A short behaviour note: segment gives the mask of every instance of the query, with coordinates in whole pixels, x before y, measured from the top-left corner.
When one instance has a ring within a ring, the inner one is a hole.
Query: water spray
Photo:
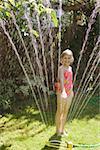
[[[92,85],[93,81],[93,76],[90,76],[90,81],[89,86],[86,91],[86,92],[94,90],[93,89]]]

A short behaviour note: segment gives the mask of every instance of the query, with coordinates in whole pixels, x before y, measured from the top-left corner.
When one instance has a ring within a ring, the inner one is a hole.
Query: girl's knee
[[[62,113],[63,112],[59,110],[55,113],[60,116]]]

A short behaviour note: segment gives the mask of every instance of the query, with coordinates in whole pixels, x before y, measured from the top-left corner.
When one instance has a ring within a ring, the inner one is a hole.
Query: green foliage
[[[41,80],[41,77],[37,76],[35,76],[36,80],[34,82],[34,80],[31,76],[30,81],[30,82],[34,90],[37,86],[37,88],[42,90],[44,93],[48,91],[48,88],[44,85],[43,84]],[[28,95],[28,93],[31,93],[30,90],[31,92],[29,84],[26,80],[27,79],[23,79],[24,87],[23,85],[19,86],[19,90],[21,90],[24,94],[26,90],[26,94],[24,95]],[[44,80],[44,79],[43,78],[43,80]]]
[[[22,85],[20,86],[19,87],[16,91],[16,93],[20,93],[21,92],[25,95],[27,95],[25,96],[29,95],[29,88],[30,90],[29,85]]]
[[[15,85],[13,80],[3,80],[1,81],[0,82],[0,109],[3,110],[1,109],[7,110],[5,109],[11,108],[12,103],[15,101],[15,91],[17,88],[17,86]]]
[[[30,87],[27,81],[26,82],[26,78],[22,79],[15,79],[19,81],[9,80],[11,79],[1,80],[0,83],[0,110],[4,110],[11,109],[13,105],[18,99],[23,100],[23,99],[25,100],[29,97],[27,96],[32,97],[33,97]],[[42,89],[43,92],[47,92],[48,88],[43,85],[42,85],[40,77],[36,76],[36,81],[34,81],[31,77],[30,81],[32,85],[33,89],[34,91],[36,87]],[[20,84],[16,83],[18,82],[22,82]],[[36,93],[37,95],[37,92]]]
[[[23,19],[24,17],[25,9],[29,10],[27,11],[31,10],[30,11],[31,16],[36,10],[41,18],[41,14],[45,13],[44,14],[45,17],[45,14],[49,14],[51,17],[52,22],[53,22],[55,27],[59,26],[58,25],[58,22],[55,10],[45,7],[42,3],[44,2],[39,1],[38,4],[32,0],[30,1],[23,0],[16,2],[13,0],[9,0],[7,1],[2,1],[0,4],[0,18],[5,19],[3,20],[8,19],[12,17],[10,12],[11,12],[12,9],[16,14],[17,11],[17,20],[22,27],[22,30],[25,31],[27,30],[25,30],[27,27],[27,25],[25,25],[25,19]],[[38,32],[33,29],[34,32],[32,33],[37,37],[38,37],[37,33]],[[32,23],[34,23],[37,21],[35,20],[36,21]],[[31,17],[33,17],[32,15]]]
[[[55,27],[58,27],[58,21],[56,13],[54,9],[48,8],[46,7],[42,4],[38,4],[37,9],[37,10],[39,14],[40,15],[44,13],[45,15],[45,13],[49,15],[50,15],[52,22],[53,22]],[[35,4],[35,6],[36,6],[36,5]]]
[[[22,93],[21,94],[24,96],[22,97],[29,95],[29,85],[17,85],[15,81],[14,80],[10,80],[8,79],[6,80],[1,80],[0,83],[0,110],[4,110],[11,109],[13,104],[14,104],[17,99],[16,98],[16,94]]]
[[[13,39],[14,43],[17,48],[22,60],[26,60],[23,63],[25,67],[26,70],[29,70],[29,66],[24,53],[24,49],[21,42],[16,28],[13,23],[11,13],[11,9],[15,15],[16,21],[19,27],[26,45],[28,48],[31,59],[34,64],[36,64],[35,58],[35,54],[33,54],[32,50],[33,48],[30,41],[31,41],[29,33],[29,30],[27,22],[24,15],[25,11],[26,9],[26,11],[30,17],[30,19],[32,22],[32,31],[31,31],[37,40],[38,50],[39,55],[41,52],[41,47],[40,43],[38,27],[36,17],[37,13],[38,13],[42,30],[42,33],[47,30],[48,26],[48,21],[49,19],[47,17],[49,14],[53,24],[53,27],[58,27],[58,21],[55,10],[50,8],[46,7],[42,0],[35,1],[38,2],[36,3],[35,4],[34,0],[21,0],[17,1],[13,0],[7,0],[3,1],[4,0],[0,1],[0,18],[5,21],[5,24],[7,29],[10,34],[11,38]],[[58,39],[59,39],[62,35],[64,44],[62,42],[62,48],[60,49],[63,49],[65,43],[65,48],[69,46],[73,51],[75,49],[74,54],[75,52],[76,58],[74,59],[78,59],[79,50],[80,50],[84,37],[85,27],[79,26],[77,25],[75,20],[78,15],[78,10],[77,12],[71,11],[65,12],[62,16],[62,32],[58,34]],[[14,78],[13,74],[14,72],[14,75],[18,76],[20,71],[18,69],[18,62],[15,58],[15,54],[10,54],[10,58],[8,58],[8,61],[5,61],[5,66],[4,66],[0,68],[5,68],[2,74],[6,74],[8,78],[8,72],[10,72],[9,78],[12,75]],[[46,43],[47,41],[46,36],[48,36],[48,35],[47,31],[45,36],[43,33],[43,35],[45,50],[46,55],[48,55],[48,52],[50,47],[50,43]],[[20,92],[20,91],[26,95],[28,95],[28,92],[29,88],[26,84],[25,86],[22,85],[16,90]],[[2,99],[1,97],[2,101],[7,101],[7,105],[11,104],[10,103],[10,97],[8,93],[6,97],[3,93]],[[31,84],[35,87],[37,84],[43,91],[47,91],[47,89],[40,83],[39,83],[37,79],[37,83],[35,83]],[[2,59],[7,60],[8,55],[9,54],[11,50],[11,49],[6,51],[4,47],[4,49],[6,54],[2,57],[6,57]],[[45,23],[47,24],[46,28],[45,25],[44,26],[42,17],[45,17],[46,19]],[[72,4],[75,2],[71,0],[69,0],[71,1],[65,0],[66,3]],[[89,44],[93,45],[93,41],[94,37],[92,34],[92,40],[90,40]],[[36,66],[34,65],[35,70],[36,74],[38,74],[38,70]],[[95,37],[98,33],[98,27],[96,27]],[[53,38],[57,36],[55,32],[54,31]],[[84,14],[87,15],[86,13],[80,11],[79,12]],[[64,32],[69,33],[69,34],[64,35]],[[68,44],[66,44],[66,40],[68,39]],[[47,57],[47,62],[48,64],[49,60]],[[82,21],[84,18],[84,16],[82,16]],[[40,59],[42,60],[42,58],[40,55]],[[31,74],[31,71],[29,71],[29,74]],[[56,46],[54,52],[55,51],[57,47]],[[9,66],[7,68],[6,65],[7,65]],[[15,69],[17,70],[15,72],[14,68]],[[67,5],[65,6],[69,6],[71,5]],[[75,21],[75,25],[74,22],[74,20]],[[9,43],[8,40],[7,43]],[[13,94],[14,93],[10,94],[13,95]],[[45,28],[46,30],[43,29]],[[65,40],[64,39],[65,36]]]
[[[58,27],[58,22],[56,14],[57,13],[53,10],[52,9],[51,16],[51,17],[55,27]]]
[[[40,36],[39,35],[37,31],[33,30],[31,31],[35,36],[36,38]]]

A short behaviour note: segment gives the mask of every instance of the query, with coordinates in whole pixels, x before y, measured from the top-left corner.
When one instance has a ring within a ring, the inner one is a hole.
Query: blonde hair
[[[67,49],[63,51],[60,57],[61,59],[66,55],[71,56],[71,65],[74,61],[74,59],[72,51],[68,49]]]

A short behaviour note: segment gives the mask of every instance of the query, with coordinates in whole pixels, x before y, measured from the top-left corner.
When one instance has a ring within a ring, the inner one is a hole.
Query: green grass
[[[51,148],[45,145],[51,139],[57,139],[55,135],[55,127],[54,123],[53,125],[49,123],[49,125],[47,128],[41,121],[40,115],[38,111],[30,104],[29,106],[29,103],[25,104],[27,102],[18,102],[20,103],[20,107],[19,108],[17,103],[17,105],[14,109],[15,109],[13,113],[6,113],[2,115],[0,115],[0,150],[54,150],[57,148]],[[93,105],[94,99],[94,98],[92,99],[80,119],[74,119],[73,121],[66,124],[66,129],[68,130],[69,134],[67,138],[62,137],[64,138],[59,139],[61,142],[68,141],[72,141],[72,143],[77,144],[79,143],[84,144],[96,144],[100,142],[99,137],[99,125],[100,127],[99,119],[99,115],[97,112],[97,108],[98,104]],[[100,147],[95,147],[91,148],[73,148],[76,150],[99,150],[100,148]],[[63,148],[59,147],[59,149],[65,149],[67,148]],[[51,114],[50,115],[49,113],[48,118],[50,118]]]

